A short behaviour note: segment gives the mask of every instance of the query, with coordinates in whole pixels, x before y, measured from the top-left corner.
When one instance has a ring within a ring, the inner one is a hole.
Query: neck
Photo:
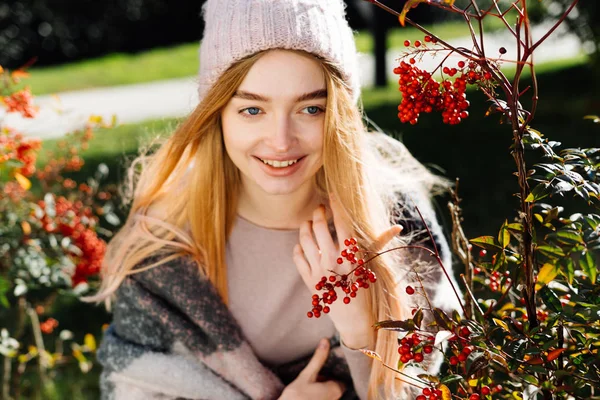
[[[293,193],[285,194],[268,194],[259,189],[242,184],[238,205],[238,214],[244,218],[259,226],[275,229],[299,229],[301,223],[307,220],[312,220],[313,211],[322,203],[327,204],[326,200],[317,195],[317,192],[313,185],[309,185],[305,188],[303,187]]]

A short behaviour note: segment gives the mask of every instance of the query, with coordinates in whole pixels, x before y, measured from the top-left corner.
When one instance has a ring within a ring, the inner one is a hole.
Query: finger
[[[348,217],[345,213],[341,205],[337,199],[333,194],[330,194],[330,206],[332,211],[335,229],[337,233],[337,238],[339,247],[342,248],[343,242],[346,239],[350,238],[352,235],[352,225],[348,221]]]
[[[300,245],[296,244],[293,250],[293,260],[296,265],[298,271],[301,276],[306,283],[311,283],[311,277],[312,271],[310,265],[307,261]]]
[[[318,248],[322,253],[322,259],[328,260],[333,255],[337,252],[335,246],[327,221],[324,206],[321,205],[314,210],[313,215],[313,222],[312,226],[317,243]]]
[[[328,394],[328,399],[330,395],[331,397],[332,398],[337,399],[341,398],[345,391],[346,391],[346,387],[342,382],[330,380],[330,381],[325,382],[323,383],[324,387],[324,391]]]
[[[315,241],[312,234],[312,221],[306,221],[301,224],[299,231],[299,241],[306,258],[310,265],[311,269],[315,268],[320,265],[320,257],[319,250]]]
[[[299,376],[309,382],[315,382],[319,372],[327,359],[329,351],[329,340],[324,338],[320,341],[316,350],[311,359],[306,366],[300,373]]]
[[[374,244],[375,251],[379,251],[391,240],[403,230],[403,225],[395,225],[380,235],[376,240]]]

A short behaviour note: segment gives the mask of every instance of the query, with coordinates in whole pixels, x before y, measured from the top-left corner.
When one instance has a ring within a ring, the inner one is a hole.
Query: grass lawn
[[[196,42],[165,48],[160,48],[134,54],[123,54],[119,53],[99,58],[53,67],[31,68],[32,76],[22,84],[30,85],[35,95],[56,93],[66,91],[86,89],[97,87],[122,85],[185,77],[195,75],[198,70],[198,50],[200,45]],[[402,47],[404,40],[422,39],[424,34],[413,28],[398,28],[391,31],[388,38],[388,47],[393,48]],[[468,34],[464,23],[458,22],[448,22],[427,27],[435,33],[447,39],[459,37]],[[373,39],[370,33],[362,30],[355,35],[358,50],[367,53],[373,50]]]

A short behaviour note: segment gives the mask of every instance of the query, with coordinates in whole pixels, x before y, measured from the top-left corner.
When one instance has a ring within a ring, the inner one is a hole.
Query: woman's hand
[[[318,374],[326,360],[329,352],[329,341],[326,339],[322,339],[313,356],[309,362],[294,381],[289,384],[284,390],[279,400],[303,400],[307,399],[314,400],[336,400],[340,398],[345,391],[345,387],[343,383],[333,380],[322,382],[317,381]]]
[[[325,208],[322,204],[314,210],[312,221],[306,221],[300,226],[299,237],[300,244],[295,246],[293,258],[299,272],[310,291],[314,293],[316,284],[320,281],[321,277],[331,275],[333,271],[341,275],[350,273],[356,266],[346,262],[340,265],[336,261],[343,247],[335,243],[328,228]],[[374,333],[372,326],[375,322],[375,317],[368,306],[366,294],[361,292],[365,289],[358,291],[356,297],[351,299],[350,304],[343,304],[341,297],[329,306],[331,310],[328,314],[340,334],[343,344],[350,348],[356,349],[370,346],[374,344]],[[330,196],[330,205],[338,240],[343,246],[343,240],[353,236],[352,227],[336,199]],[[403,229],[401,225],[395,225],[379,236],[376,241],[376,248],[381,248]]]

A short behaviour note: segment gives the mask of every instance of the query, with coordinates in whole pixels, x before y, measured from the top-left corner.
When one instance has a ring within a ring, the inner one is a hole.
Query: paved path
[[[190,112],[197,103],[195,77],[131,85],[61,93],[56,96],[40,96],[35,99],[40,108],[39,116],[32,120],[23,119],[17,114],[0,115],[2,123],[15,128],[29,136],[45,139],[59,137],[65,133],[82,127],[92,114],[101,115],[109,120],[115,114],[119,123],[137,123],[145,120],[184,116]],[[535,59],[538,63],[553,60],[571,58],[578,55],[583,51],[579,40],[573,35],[557,31],[541,46],[536,50]],[[505,59],[515,58],[515,52],[511,45],[513,41],[508,35],[488,35],[485,44],[487,54],[496,55],[499,48],[504,47],[508,49]],[[373,86],[374,62],[372,55],[360,54],[360,75],[362,87]],[[387,55],[389,76],[391,80],[396,80],[392,70],[402,49],[391,49]],[[440,58],[425,57],[420,63],[422,67],[432,69],[440,62]],[[454,45],[471,48],[472,43],[470,38],[459,38],[450,42]],[[542,36],[545,27],[537,27],[534,31],[534,39]]]

